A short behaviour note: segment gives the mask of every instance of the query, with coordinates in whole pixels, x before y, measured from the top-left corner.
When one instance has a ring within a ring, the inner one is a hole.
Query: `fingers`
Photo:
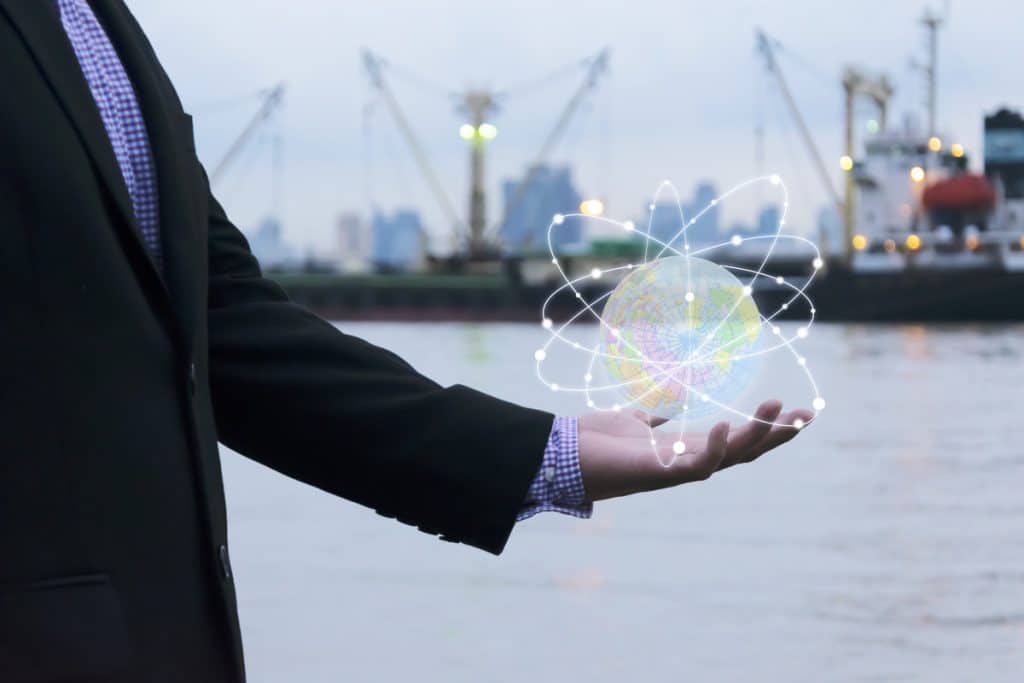
[[[749,462],[793,439],[804,427],[794,426],[798,424],[808,425],[812,421],[814,414],[807,410],[794,410],[779,417],[776,421],[776,425],[760,442],[745,462]]]
[[[651,415],[639,410],[632,411],[632,416],[636,419],[653,428],[660,426],[668,422],[668,419],[657,416]]]
[[[710,431],[704,448],[694,453],[687,453],[678,457],[669,469],[672,476],[676,478],[676,483],[704,480],[708,478],[720,468],[728,450],[728,438],[730,426],[727,422],[721,422]]]
[[[726,456],[721,466],[725,468],[741,462],[745,462],[760,454],[757,449],[761,442],[771,431],[774,423],[782,410],[782,403],[772,399],[761,404],[755,413],[752,420],[731,435],[729,439]]]

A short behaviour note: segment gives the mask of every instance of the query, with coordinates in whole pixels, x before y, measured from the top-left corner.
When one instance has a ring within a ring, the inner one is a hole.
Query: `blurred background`
[[[814,315],[813,331],[797,342],[830,406],[807,434],[766,462],[675,491],[601,504],[588,522],[547,515],[520,524],[501,559],[443,543],[283,478],[234,455],[225,459],[239,597],[251,681],[359,681],[736,680],[1014,680],[1024,664],[1023,450],[1018,413],[1024,340],[1024,75],[1020,37],[1024,6],[1009,2],[661,2],[603,3],[219,2],[129,2],[194,118],[198,149],[216,193],[267,269],[295,298],[357,335],[395,350],[427,375],[563,414],[581,413],[580,401],[545,390],[533,375],[533,353],[549,336],[539,325],[541,305],[560,282],[546,239],[554,215],[574,215],[551,234],[561,268],[573,279],[640,258],[644,242],[618,227],[627,221],[668,242],[682,226],[674,196],[655,194],[665,178],[677,188],[690,242],[737,269],[761,263],[788,283],[762,277],[751,283],[762,311],[777,311],[795,284],[812,297],[779,313],[788,335]],[[754,392],[810,402],[791,366],[765,362]],[[812,239],[822,254],[786,242],[769,255],[764,247],[785,219],[784,232]],[[715,201],[744,180],[776,174],[784,179],[788,200],[762,183]],[[608,277],[580,285],[587,297],[616,283]],[[558,321],[574,312],[556,301],[549,312]]]

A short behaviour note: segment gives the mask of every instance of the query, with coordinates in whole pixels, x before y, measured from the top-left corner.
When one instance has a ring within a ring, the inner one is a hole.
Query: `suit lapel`
[[[175,96],[163,86],[156,61],[141,30],[122,3],[105,0],[92,0],[93,9],[115,47],[136,90],[151,145],[158,184],[161,236],[164,259],[163,278],[159,273],[141,234],[126,186],[96,104],[51,0],[0,0],[0,10],[7,15],[22,37],[59,102],[74,126],[118,214],[117,226],[126,232],[128,247],[142,266],[140,277],[149,281],[172,311],[180,328],[179,340],[189,347],[201,311],[203,274],[200,270],[204,243],[194,193],[198,191],[191,149],[181,122],[173,115],[179,109],[169,100]]]
[[[92,6],[116,49],[135,88],[146,125],[155,164],[159,195],[160,227],[164,259],[164,278],[171,297],[171,303],[189,345],[197,324],[200,311],[205,274],[201,272],[205,235],[196,212],[195,193],[199,190],[195,167],[196,162],[180,107],[170,85],[166,81],[142,31],[123,3],[110,0],[92,0]]]
[[[99,112],[73,50],[61,25],[58,14],[51,0],[0,0],[0,11],[4,12],[21,35],[38,66],[74,127],[93,163],[103,185],[109,193],[117,212],[130,233],[136,251],[140,250],[153,275],[159,278],[141,236],[125,183],[111,146]]]

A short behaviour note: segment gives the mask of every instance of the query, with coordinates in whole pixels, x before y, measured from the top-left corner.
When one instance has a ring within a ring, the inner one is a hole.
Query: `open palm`
[[[808,410],[796,410],[781,416],[782,403],[772,400],[760,405],[753,419],[730,434],[730,425],[723,421],[705,433],[666,433],[650,429],[666,422],[639,412],[629,413],[608,412],[587,414],[579,419],[580,466],[587,498],[592,501],[663,488],[706,479],[719,470],[741,463],[749,462],[793,438],[800,430],[796,425],[809,423],[814,415]],[[680,440],[685,446],[683,453],[678,455],[674,447]]]

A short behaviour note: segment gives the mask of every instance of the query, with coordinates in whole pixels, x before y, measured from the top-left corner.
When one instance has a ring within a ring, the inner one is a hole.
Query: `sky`
[[[258,92],[281,81],[287,83],[286,103],[274,122],[258,134],[214,189],[237,224],[247,230],[273,211],[270,141],[279,131],[283,158],[278,207],[286,239],[305,252],[329,255],[337,251],[336,221],[339,212],[420,208],[440,250],[450,231],[389,114],[369,84],[359,54],[368,47],[391,63],[388,81],[452,201],[464,216],[468,202],[468,152],[457,131],[463,121],[452,105],[450,93],[481,86],[509,91],[493,121],[500,131],[488,150],[489,217],[496,221],[501,208],[499,183],[523,174],[582,78],[582,69],[572,67],[607,45],[612,51],[610,70],[574,117],[550,161],[571,164],[583,195],[604,198],[608,215],[623,220],[639,216],[661,180],[671,179],[686,199],[694,183],[709,178],[723,191],[759,173],[781,173],[790,191],[790,225],[796,232],[814,229],[816,211],[828,200],[774,83],[754,49],[754,30],[759,26],[783,45],[780,63],[837,187],[842,143],[841,69],[849,63],[889,75],[897,87],[891,111],[896,124],[909,112],[924,121],[925,83],[910,61],[924,58],[924,33],[917,22],[928,3],[917,0],[863,0],[859,2],[710,0],[592,2],[435,2],[280,0],[127,0],[194,118],[199,154],[211,169],[259,107]],[[978,169],[984,115],[1003,105],[1024,109],[1024,3],[1001,0],[952,0],[939,42],[939,129],[944,140],[963,142]],[[722,207],[726,222],[751,222],[762,197],[747,193]],[[759,121],[765,128],[763,163],[756,162],[754,129]],[[873,115],[866,103],[857,108],[861,122]]]

